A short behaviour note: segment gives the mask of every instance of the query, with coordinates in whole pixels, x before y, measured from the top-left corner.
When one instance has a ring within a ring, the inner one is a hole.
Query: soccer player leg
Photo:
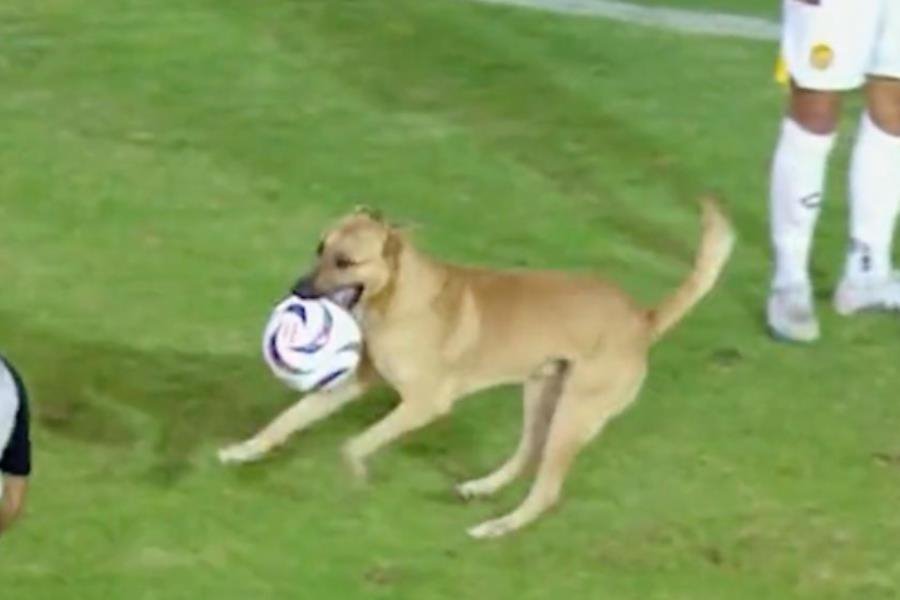
[[[893,271],[891,259],[892,243],[900,202],[900,1],[890,0],[884,5],[866,89],[867,108],[861,119],[852,156],[850,176],[850,243],[843,277],[835,295],[835,307],[839,313],[847,315],[863,310],[900,310],[900,278]]]
[[[3,480],[4,494],[0,506],[0,534],[3,534],[21,515],[24,510],[25,500],[28,484],[28,479],[27,477],[2,474]]]
[[[814,312],[808,266],[814,231],[823,197],[827,163],[834,141],[840,110],[840,92],[858,87],[863,84],[869,40],[858,36],[871,26],[872,19],[866,9],[851,9],[847,3],[817,3],[798,0],[785,0],[782,45],[782,56],[791,81],[791,95],[788,113],[784,120],[772,164],[770,195],[771,234],[774,250],[775,270],[767,309],[768,325],[776,336],[795,341],[811,341],[818,338],[819,328]]]
[[[771,168],[770,193],[770,225],[774,256],[774,273],[767,308],[768,325],[776,336],[795,341],[813,341],[819,337],[819,326],[814,314],[808,266],[814,231],[823,197],[827,160],[834,142],[835,133],[819,134],[807,130],[792,117],[787,117],[783,121]],[[815,103],[806,99],[808,92],[796,88],[792,95],[807,105]],[[829,94],[820,105],[827,106],[831,98]]]

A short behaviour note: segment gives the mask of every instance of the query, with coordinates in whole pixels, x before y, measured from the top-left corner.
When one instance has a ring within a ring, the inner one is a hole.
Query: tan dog
[[[360,210],[340,220],[323,238],[313,274],[299,282],[296,291],[302,295],[325,295],[352,309],[362,323],[367,355],[354,380],[334,391],[309,394],[249,440],[219,451],[222,462],[237,463],[258,459],[294,433],[338,410],[382,379],[399,392],[400,404],[385,418],[345,445],[343,455],[356,476],[365,478],[367,459],[380,448],[448,413],[459,398],[481,389],[502,384],[523,384],[524,423],[518,448],[500,468],[484,477],[457,486],[464,499],[491,495],[529,469],[537,467],[536,479],[525,501],[510,514],[474,527],[468,533],[477,538],[497,537],[530,523],[558,500],[566,474],[577,453],[614,417],[634,401],[645,377],[649,348],[713,287],[732,250],[734,236],[729,223],[713,199],[705,199],[702,238],[694,269],[678,289],[653,310],[641,308],[615,285],[593,277],[556,272],[498,271],[443,263],[416,250],[405,234],[369,212]]]

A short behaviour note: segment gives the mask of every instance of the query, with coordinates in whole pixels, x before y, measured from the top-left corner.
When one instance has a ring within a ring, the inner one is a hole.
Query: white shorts
[[[783,0],[782,57],[791,78],[802,88],[826,91],[848,90],[860,87],[868,75],[900,78],[900,0]]]
[[[15,422],[15,418],[19,407],[19,393],[13,376],[4,363],[0,360],[0,454],[5,449],[11,437]]]
[[[11,373],[6,367],[2,360],[0,360],[0,454],[5,449],[10,440],[14,428],[16,415],[19,407],[19,395],[15,382]],[[0,498],[2,498],[3,492],[3,487],[2,478],[0,478]]]

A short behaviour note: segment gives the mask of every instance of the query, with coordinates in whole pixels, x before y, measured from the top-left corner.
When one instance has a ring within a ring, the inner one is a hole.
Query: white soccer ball
[[[274,308],[263,335],[263,356],[274,375],[290,387],[299,391],[304,392],[334,388],[351,376],[358,366],[362,350],[362,336],[360,328],[351,314],[341,307],[327,299],[307,299],[291,296],[281,302]]]

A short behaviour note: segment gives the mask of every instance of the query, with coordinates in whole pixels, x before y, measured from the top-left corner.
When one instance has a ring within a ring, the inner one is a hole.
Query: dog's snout
[[[291,293],[302,298],[314,298],[318,296],[314,283],[314,275],[310,274],[302,277],[295,283],[291,290]]]

